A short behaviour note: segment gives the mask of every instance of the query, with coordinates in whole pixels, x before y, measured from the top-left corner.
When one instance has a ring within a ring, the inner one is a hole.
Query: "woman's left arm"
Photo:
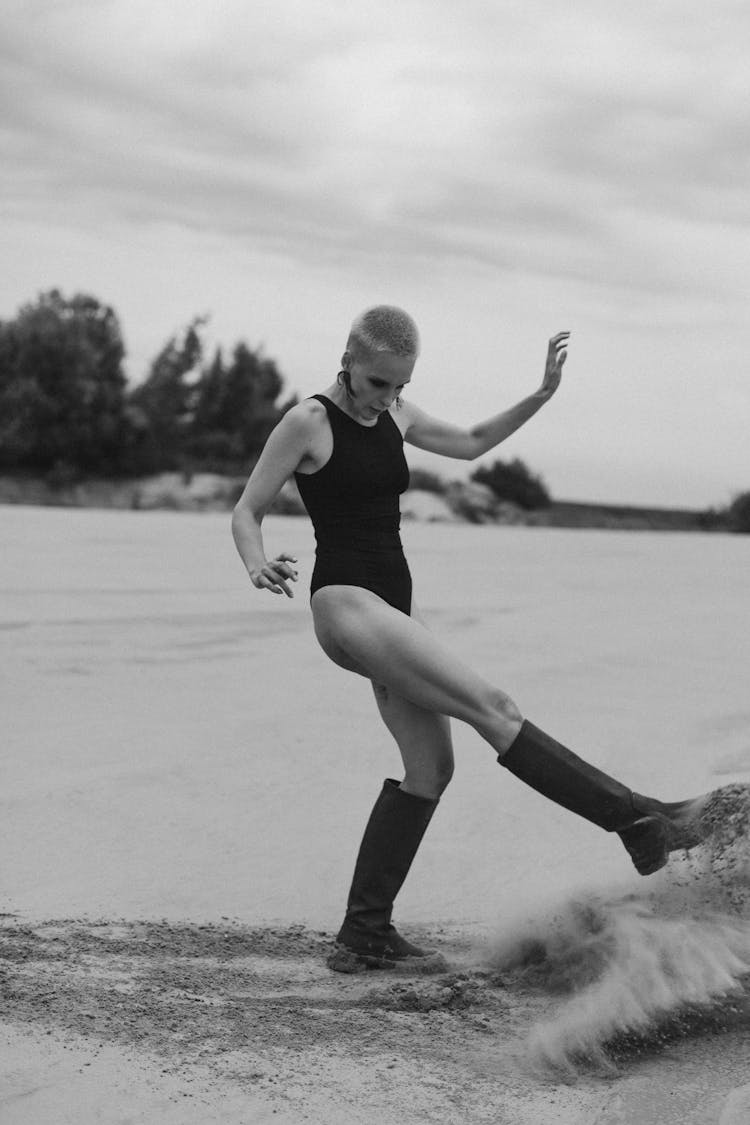
[[[542,384],[537,391],[501,413],[469,429],[465,429],[432,418],[411,404],[407,404],[411,416],[403,439],[408,443],[425,450],[458,459],[471,460],[483,455],[506,439],[532,417],[552,396],[560,384],[563,366],[566,361],[569,332],[560,332],[550,339]]]

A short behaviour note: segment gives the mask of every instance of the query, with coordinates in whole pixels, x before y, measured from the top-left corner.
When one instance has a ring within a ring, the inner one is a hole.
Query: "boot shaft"
[[[346,926],[386,934],[390,926],[393,903],[405,880],[428,825],[438,804],[438,799],[423,798],[404,792],[397,781],[387,778],[373,807],[362,838],[347,903]]]
[[[560,743],[528,721],[524,721],[518,735],[506,753],[498,758],[499,763],[528,785],[549,799],[610,832],[629,827],[640,814],[635,810],[632,791],[616,780],[577,756]]]

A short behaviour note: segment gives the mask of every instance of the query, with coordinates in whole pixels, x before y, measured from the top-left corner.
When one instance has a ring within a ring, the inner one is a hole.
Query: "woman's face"
[[[348,400],[349,408],[354,410],[364,420],[372,420],[385,410],[389,408],[411,379],[417,356],[399,356],[386,352],[378,352],[366,358],[352,359],[349,366],[353,399]]]

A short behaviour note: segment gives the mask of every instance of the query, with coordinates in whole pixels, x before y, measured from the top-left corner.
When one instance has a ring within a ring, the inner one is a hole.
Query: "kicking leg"
[[[518,736],[506,754],[498,760],[517,777],[543,795],[603,828],[620,836],[637,870],[643,875],[653,874],[666,864],[670,852],[690,849],[703,841],[709,833],[704,814],[711,794],[683,802],[668,804],[636,793],[580,758],[530,722],[524,721]]]
[[[332,660],[377,682],[421,708],[468,721],[498,754],[498,761],[533,789],[605,829],[619,834],[640,874],[650,874],[665,865],[670,851],[691,848],[706,837],[706,797],[670,805],[639,795],[581,759],[524,719],[511,699],[461,663],[418,622],[393,609],[369,591],[353,587],[322,587],[312,598],[317,638]]]
[[[421,622],[394,609],[370,591],[355,587],[322,587],[314,594],[312,603],[316,634],[326,654],[340,666],[363,675],[425,711],[456,718],[469,723],[500,755],[510,747],[520,729],[523,718],[510,697],[490,684],[456,657],[431,634]]]

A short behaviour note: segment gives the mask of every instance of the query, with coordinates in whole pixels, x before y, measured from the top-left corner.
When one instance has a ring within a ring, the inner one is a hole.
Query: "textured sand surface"
[[[0,635],[8,723],[2,747],[3,1081],[0,1120],[5,1123],[229,1121],[616,1123],[740,1121],[749,1101],[748,859],[742,806],[734,805],[715,841],[646,881],[636,877],[618,841],[522,789],[471,730],[453,725],[458,771],[440,806],[396,909],[400,926],[442,948],[451,970],[435,978],[333,975],[325,967],[325,952],[338,923],[362,826],[384,775],[398,776],[398,755],[376,715],[369,685],[326,662],[313,637],[306,600],[313,540],[305,520],[268,520],[268,550],[297,552],[303,572],[294,602],[253,592],[235,558],[225,517],[4,508]],[[409,524],[404,531],[419,602],[435,634],[488,679],[509,690],[529,717],[637,789],[671,800],[750,779],[749,657],[747,544],[740,537],[571,532]]]

